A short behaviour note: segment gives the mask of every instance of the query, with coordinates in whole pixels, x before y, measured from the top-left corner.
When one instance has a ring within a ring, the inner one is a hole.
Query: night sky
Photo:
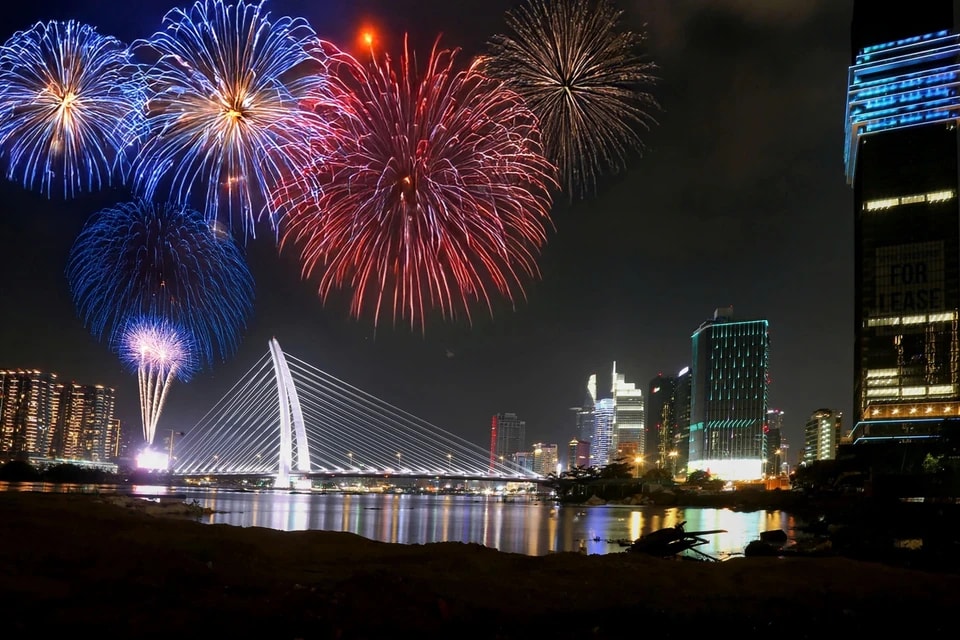
[[[784,410],[793,459],[801,451],[804,419],[821,406],[851,415],[853,336],[853,194],[843,175],[843,125],[852,2],[711,0],[620,1],[627,25],[648,30],[648,57],[658,64],[659,83],[651,90],[663,106],[643,154],[632,157],[628,171],[603,181],[596,196],[571,203],[558,196],[553,211],[554,226],[540,262],[542,279],[527,285],[528,300],[500,307],[492,318],[477,314],[472,326],[433,321],[423,331],[350,318],[346,306],[321,303],[312,284],[302,281],[294,254],[278,254],[270,233],[261,229],[246,249],[257,287],[254,313],[236,355],[183,384],[174,383],[158,429],[189,429],[266,351],[274,335],[285,351],[368,393],[483,446],[488,442],[490,415],[511,410],[527,421],[527,440],[564,443],[574,436],[571,406],[581,404],[590,372],[608,377],[612,361],[643,389],[659,371],[670,376],[691,363],[691,333],[719,307],[732,305],[738,319],[768,318],[771,337],[770,406]],[[132,197],[123,187],[67,201],[27,192],[17,182],[0,182],[0,248],[5,274],[0,283],[0,367],[42,369],[83,384],[106,384],[117,388],[119,418],[140,433],[136,378],[78,319],[64,273],[69,249],[89,214]],[[443,45],[462,47],[464,64],[496,32],[506,30],[503,13],[512,3],[501,0],[277,0],[268,4],[272,13],[306,17],[320,36],[351,49],[363,24],[377,25],[381,47],[395,52],[406,32],[414,49],[426,53],[439,34]],[[20,2],[2,13],[1,37],[41,20],[75,18],[128,42],[160,30],[162,14],[178,5],[170,0]]]

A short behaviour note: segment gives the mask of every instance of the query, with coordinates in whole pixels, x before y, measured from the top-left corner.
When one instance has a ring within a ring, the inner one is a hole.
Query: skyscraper
[[[114,459],[118,448],[119,432],[119,423],[114,420],[115,400],[115,390],[101,385],[82,385],[74,383],[63,387],[60,398],[55,444],[51,452],[54,457],[95,462],[106,462]]]
[[[768,477],[773,476],[779,476],[781,472],[780,468],[783,457],[782,444],[784,420],[784,411],[775,408],[767,410],[767,415],[764,427],[765,436],[764,463],[764,475]]]
[[[596,402],[594,412],[594,437],[591,443],[591,460],[592,466],[602,467],[614,461],[616,454],[615,429],[615,406],[612,398],[603,398]]]
[[[673,432],[675,424],[675,400],[676,378],[659,374],[649,382],[646,409],[646,423],[645,452],[648,461],[655,462],[660,468],[666,468],[668,454],[673,448]]]
[[[692,382],[690,368],[685,366],[677,375],[675,379],[674,404],[675,423],[673,436],[674,440],[674,450],[668,453],[668,457],[672,457],[671,468],[674,475],[685,474],[688,468],[691,410],[691,392]]]
[[[615,360],[612,369],[612,377],[611,394],[614,404],[614,432],[613,449],[629,449],[640,455],[646,453],[644,446],[644,427],[645,421],[643,391],[633,383],[628,382],[624,374],[617,372]]]
[[[877,452],[892,446],[921,453],[931,440],[946,439],[957,432],[957,416],[960,411],[960,341],[957,334],[960,317],[960,210],[958,206],[958,146],[960,37],[954,33],[952,1],[926,1],[921,10],[892,12],[859,0],[854,3],[852,27],[852,64],[849,69],[844,156],[847,182],[853,186],[855,227],[854,382],[852,442],[859,448],[875,444]]]
[[[491,470],[502,460],[510,460],[512,455],[524,449],[525,433],[525,421],[521,420],[515,413],[500,413],[492,416],[491,423],[490,458],[489,462]]]
[[[830,460],[835,459],[840,439],[842,420],[840,412],[822,408],[815,411],[809,418],[805,424],[803,462],[808,463],[820,460]]]
[[[58,415],[60,385],[55,374],[32,370],[0,370],[0,459],[26,459],[30,454],[44,456],[49,455]]]
[[[713,319],[704,322],[692,335],[693,353],[691,415],[688,470],[705,470],[725,480],[762,479],[765,442],[764,426],[767,412],[769,344],[768,324],[766,320],[736,321],[731,307],[716,310]]]

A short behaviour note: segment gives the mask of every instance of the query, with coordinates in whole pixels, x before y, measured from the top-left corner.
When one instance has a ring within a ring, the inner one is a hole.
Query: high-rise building
[[[674,449],[675,402],[676,378],[659,374],[649,382],[645,418],[646,427],[645,432],[646,459],[661,468],[668,468],[668,455]]]
[[[553,473],[555,475],[558,471],[558,444],[537,443],[533,445],[533,471],[543,476]]]
[[[63,387],[60,398],[60,409],[57,424],[57,433],[52,453],[53,457],[94,462],[106,462],[114,460],[117,452],[119,436],[119,423],[114,419],[115,401],[115,390],[101,385],[82,385],[74,383]]]
[[[768,477],[782,475],[781,460],[783,459],[782,442],[784,422],[784,411],[775,408],[767,410],[767,415],[764,427],[765,436],[764,461],[764,475]]]
[[[675,379],[674,406],[675,424],[673,428],[674,447],[667,455],[671,459],[671,467],[673,475],[685,475],[688,469],[691,408],[691,395],[692,379],[689,367],[684,367],[677,375]]]
[[[566,467],[568,471],[578,467],[586,468],[591,466],[590,455],[590,442],[574,438],[567,444],[567,462]]]
[[[515,413],[500,413],[493,416],[491,422],[490,455],[489,463],[491,470],[502,461],[510,460],[512,455],[524,449],[525,433],[525,421],[521,420]]]
[[[644,456],[644,424],[645,420],[643,391],[634,384],[627,381],[625,375],[616,371],[616,364],[614,360],[612,370],[611,397],[614,403],[614,434],[613,449],[620,449],[628,448]]]
[[[852,51],[845,121],[844,169],[854,196],[854,390],[851,440],[861,456],[895,447],[902,451],[901,463],[916,463],[930,447],[957,437],[960,408],[960,213],[958,206],[958,146],[960,38],[954,31],[953,2],[939,0],[926,2],[916,11],[892,11],[858,0],[853,4]]]
[[[592,374],[588,379],[586,387],[586,393],[581,407],[575,409],[576,413],[576,426],[577,430],[576,437],[580,440],[591,442],[594,436],[594,426],[593,415],[595,404],[597,400],[597,389],[596,374]]]
[[[764,319],[740,321],[734,319],[732,306],[716,310],[712,319],[703,323],[693,334],[691,414],[688,469],[706,471],[725,480],[754,480],[763,478],[765,441],[764,426],[766,419],[769,377],[769,339],[768,322]]]
[[[591,443],[591,458],[592,466],[602,467],[611,463],[616,454],[615,431],[615,406],[612,398],[603,398],[596,402],[594,410],[594,437]]]
[[[840,441],[842,424],[842,413],[829,409],[822,408],[815,411],[806,422],[804,432],[804,443],[803,462],[808,463],[820,460],[832,460],[836,458],[837,450]]]
[[[60,385],[55,374],[32,370],[0,370],[0,460],[25,459],[31,455],[48,456],[52,445],[58,414]]]

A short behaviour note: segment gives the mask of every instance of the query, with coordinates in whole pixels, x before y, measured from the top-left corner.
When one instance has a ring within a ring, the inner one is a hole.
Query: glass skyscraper
[[[957,334],[960,317],[960,210],[958,206],[958,120],[960,116],[960,37],[954,33],[952,2],[925,2],[920,10],[892,12],[873,3],[854,2],[844,153],[846,177],[854,192],[855,246],[854,344],[854,390],[851,441],[856,445],[876,444],[878,451],[898,446],[903,454],[913,448],[922,456],[925,440],[937,440],[956,432],[960,401],[960,341]]]
[[[703,323],[692,335],[693,350],[691,408],[688,471],[702,470],[725,480],[754,480],[763,478],[765,442],[764,426],[766,421],[769,377],[769,343],[768,322],[764,320],[737,321],[733,317],[733,308],[716,309],[713,319]]]
[[[644,435],[644,427],[645,421],[643,391],[633,383],[627,382],[625,375],[616,371],[616,364],[614,360],[612,371],[612,382],[611,395],[614,402],[614,420],[615,428],[613,449],[629,449],[641,455],[645,454]]]

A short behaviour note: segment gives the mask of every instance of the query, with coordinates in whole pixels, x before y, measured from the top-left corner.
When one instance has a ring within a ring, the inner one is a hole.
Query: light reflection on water
[[[702,536],[709,542],[696,549],[718,559],[741,554],[748,543],[759,538],[761,531],[783,529],[792,543],[799,524],[789,512],[774,510],[742,512],[725,509],[642,506],[561,506],[548,502],[503,502],[494,497],[449,495],[363,494],[329,494],[274,491],[251,492],[154,486],[133,486],[131,492],[145,496],[176,496],[215,511],[200,518],[201,523],[268,528],[287,531],[318,530],[350,532],[371,539],[390,543],[419,544],[448,541],[475,543],[507,552],[537,556],[560,551],[578,551],[583,544],[590,555],[624,551],[618,541],[631,541],[655,530],[684,522],[687,533],[722,529],[726,532]],[[0,484],[0,491],[116,493],[117,487],[94,485],[56,485],[45,483]]]
[[[721,529],[726,532],[702,536],[709,542],[697,549],[716,558],[741,554],[748,543],[759,538],[760,532],[773,529],[784,529],[792,542],[797,524],[789,513],[777,510],[740,512],[724,509],[641,506],[560,506],[546,502],[502,502],[495,497],[374,494],[304,494],[268,491],[257,493],[222,491],[187,492],[188,500],[197,499],[200,504],[217,512],[200,518],[204,522],[248,527],[257,526],[283,530],[325,530],[351,532],[367,538],[391,543],[420,544],[447,541],[475,543],[508,552],[537,556],[560,551],[578,551],[584,543],[588,554],[599,554],[623,551],[619,541],[631,541],[652,531],[686,522],[685,531],[694,532]]]

